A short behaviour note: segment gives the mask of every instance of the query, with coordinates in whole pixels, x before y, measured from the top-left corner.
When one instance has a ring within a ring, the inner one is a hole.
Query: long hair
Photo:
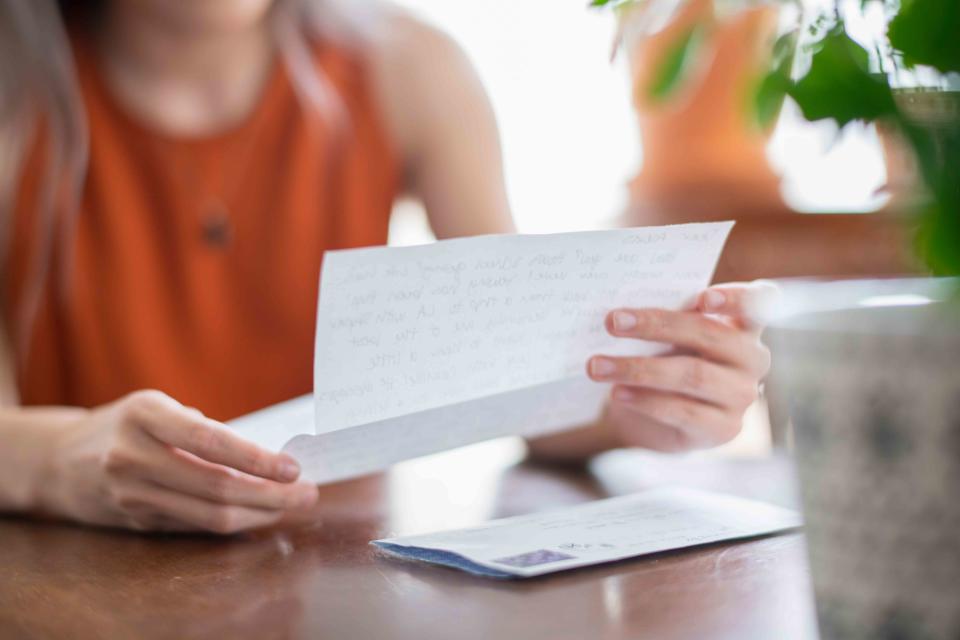
[[[89,145],[87,119],[83,108],[67,30],[97,20],[104,7],[104,0],[1,0],[0,5],[0,265],[6,265],[12,239],[12,225],[22,170],[30,147],[39,140],[44,161],[38,196],[38,209],[34,217],[36,245],[19,306],[19,314],[6,329],[14,339],[11,344],[22,359],[26,357],[31,331],[56,254],[62,252],[60,263],[67,266],[77,208],[85,179]],[[309,41],[314,38],[356,41],[368,36],[377,5],[353,2],[351,6],[332,0],[275,0],[270,14],[271,28],[299,99],[311,114],[343,127],[346,114],[331,84],[312,62]],[[5,304],[10,304],[9,292],[0,289]]]

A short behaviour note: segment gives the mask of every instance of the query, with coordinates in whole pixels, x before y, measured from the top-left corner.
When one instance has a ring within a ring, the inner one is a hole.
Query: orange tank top
[[[155,387],[221,421],[310,391],[319,270],[324,250],[379,244],[386,242],[389,215],[398,185],[397,163],[378,113],[361,56],[336,46],[316,45],[315,62],[333,88],[348,118],[340,125],[314,115],[301,101],[279,60],[254,110],[239,127],[204,139],[172,137],[153,130],[119,105],[102,79],[92,52],[76,47],[77,68],[91,139],[88,170],[68,249],[56,251],[17,377],[22,403],[95,406],[141,388]],[[36,197],[28,192],[39,183],[37,162],[27,164],[14,211],[13,242],[6,270],[4,311],[7,327],[17,326],[36,243]]]

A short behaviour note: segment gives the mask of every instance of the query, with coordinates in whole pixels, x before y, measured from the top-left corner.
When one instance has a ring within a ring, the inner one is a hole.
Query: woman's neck
[[[149,123],[169,133],[188,136],[200,136],[216,133],[240,122],[251,112],[258,101],[272,65],[274,48],[267,20],[236,30],[202,30],[162,21],[123,2],[113,2],[106,14],[96,39],[107,82],[124,104]]]

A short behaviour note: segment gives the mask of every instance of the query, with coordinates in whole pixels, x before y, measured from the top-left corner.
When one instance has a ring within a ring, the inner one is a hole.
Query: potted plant
[[[920,296],[893,286],[884,300],[870,300],[871,282],[849,292],[833,310],[799,314],[773,324],[768,334],[790,404],[820,630],[823,638],[952,638],[960,636],[960,501],[956,494],[960,484],[960,306],[956,281],[947,281],[938,295]],[[804,69],[772,69],[765,82],[768,101],[785,94],[796,102],[807,120],[831,119],[842,127],[855,120],[877,123],[890,147],[905,147],[916,171],[892,178],[912,191],[905,201],[918,255],[934,275],[960,275],[960,100],[956,76],[960,69],[960,4],[953,0],[866,0],[861,6],[883,10],[887,28],[872,53],[849,35],[840,9],[811,20],[812,41],[798,49],[798,59],[808,58]],[[825,285],[812,291],[822,298]]]
[[[841,128],[854,121],[875,122],[899,137],[911,151],[926,197],[916,203],[912,223],[917,226],[917,251],[935,275],[960,275],[960,55],[960,3],[952,0],[862,0],[858,5],[863,10],[874,4],[883,9],[887,23],[886,37],[871,52],[848,34],[840,1],[831,10],[807,16],[761,47],[762,62],[744,102],[760,129],[772,125],[786,96],[794,100],[807,120],[832,120]],[[683,7],[704,5],[703,0],[591,0],[590,6],[611,8],[621,16],[643,11],[639,30],[650,31],[650,22],[663,22],[664,7],[672,7],[679,23],[663,33],[669,37],[652,52],[657,56],[637,90],[642,94],[635,99],[663,103],[681,96],[683,86],[697,70],[693,61],[704,46],[704,33],[716,27],[715,18],[702,7],[687,15]],[[715,0],[713,4],[740,5],[740,13],[765,12],[773,5],[798,6],[797,0]],[[771,33],[755,27],[750,34]]]
[[[852,285],[812,285],[805,289],[823,311],[796,314],[773,322],[767,334],[789,403],[822,638],[960,638],[960,415],[960,280],[945,279],[905,284],[864,282]],[[910,185],[906,222],[914,232],[916,252],[934,276],[960,276],[960,3],[955,0],[864,0],[836,3],[827,11],[808,15],[770,48],[766,68],[752,92],[752,112],[762,121],[774,117],[784,99],[794,100],[807,120],[832,120],[841,128],[855,121],[878,123],[890,147],[904,148],[914,176],[892,175],[893,183]],[[863,43],[850,35],[846,11],[880,11],[884,28],[876,42]],[[681,83],[685,65],[676,63],[692,53],[690,37],[681,34],[660,61],[659,77]],[[645,0],[594,0],[593,5],[614,5],[619,12]]]
[[[747,117],[744,102],[768,67],[778,29],[780,6],[777,0],[651,0],[622,2],[595,0],[594,6],[614,6],[619,27],[615,50],[626,56],[631,78],[632,98],[643,146],[643,165],[630,184],[630,216],[649,224],[661,223],[692,210],[724,218],[783,209],[779,178],[769,164],[766,153],[775,113],[758,123]]]

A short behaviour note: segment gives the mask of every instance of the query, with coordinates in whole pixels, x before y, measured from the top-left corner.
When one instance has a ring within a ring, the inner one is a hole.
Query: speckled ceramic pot
[[[925,639],[960,639],[960,303],[907,307],[860,308],[803,315],[777,323],[767,333],[779,370],[777,382],[788,396],[795,437],[797,467],[802,490],[809,553],[822,638]]]

